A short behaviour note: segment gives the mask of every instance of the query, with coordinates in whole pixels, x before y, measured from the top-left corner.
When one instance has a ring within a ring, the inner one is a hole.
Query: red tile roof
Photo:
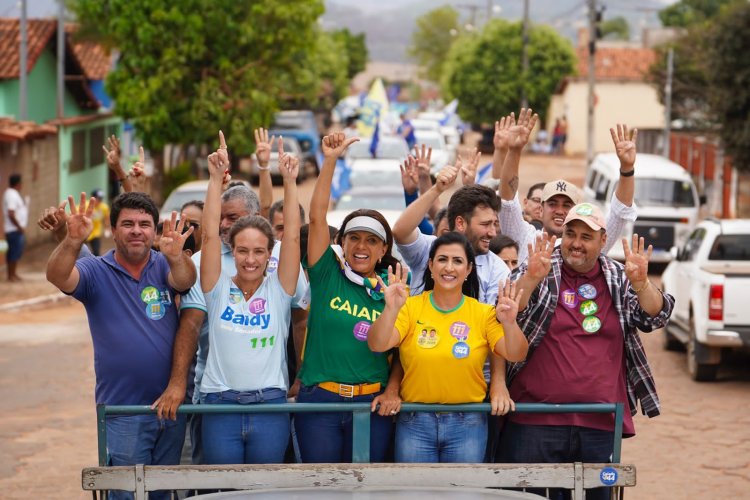
[[[628,47],[597,47],[595,58],[595,66],[596,80],[644,81],[644,76],[648,69],[656,61],[656,54],[653,49]],[[578,61],[577,69],[579,77],[586,77],[588,73],[588,48],[579,46],[576,50]]]
[[[14,79],[19,78],[20,72],[20,23],[19,19],[0,18],[0,79]],[[56,30],[56,19],[29,19],[27,23],[27,32],[28,46],[27,67],[29,73],[32,69]]]
[[[50,124],[38,124],[34,122],[26,121],[19,121],[9,118],[0,118],[0,142],[12,142],[34,138],[46,135],[53,135],[57,133],[57,127]]]
[[[93,42],[82,41],[78,42],[74,41],[75,25],[66,25],[66,36],[74,54],[86,77],[91,80],[101,80],[105,78],[111,67],[111,56],[107,54],[103,47]],[[0,79],[18,79],[20,74],[20,20],[13,18],[0,18]],[[28,72],[31,72],[38,58],[56,33],[57,25],[57,19],[29,19],[27,23],[28,35],[28,55],[27,62]]]

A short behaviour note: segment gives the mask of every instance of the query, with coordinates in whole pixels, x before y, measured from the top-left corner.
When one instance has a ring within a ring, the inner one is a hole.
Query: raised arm
[[[612,138],[617,156],[620,162],[620,178],[615,193],[618,200],[623,204],[627,206],[632,206],[634,198],[634,168],[637,151],[636,145],[637,135],[637,129],[628,130],[627,125],[623,124],[618,124],[616,129],[610,128]]]
[[[392,229],[394,240],[399,244],[409,244],[415,241],[418,236],[418,226],[435,200],[456,181],[461,165],[460,157],[455,166],[445,166],[438,175],[436,184],[414,202],[407,207],[394,225]]]
[[[273,203],[273,197],[272,182],[269,163],[270,162],[271,146],[275,138],[273,135],[269,141],[268,134],[268,130],[263,128],[259,128],[254,131],[256,146],[256,157],[258,165],[259,181],[260,216],[268,218],[270,213],[270,208]],[[281,147],[278,154],[281,155]]]
[[[465,186],[475,184],[476,174],[481,157],[481,153],[474,147],[467,155],[465,159],[462,154],[460,157],[463,165],[460,170],[460,174],[462,179],[462,184]]]
[[[67,215],[66,210],[67,200],[64,201],[57,207],[52,206],[44,210],[37,223],[40,228],[46,231],[51,231],[56,241],[59,243],[64,240],[67,234]]]
[[[649,316],[654,317],[661,311],[664,306],[664,299],[661,293],[650,281],[648,277],[648,264],[653,249],[651,244],[644,250],[645,240],[634,233],[632,243],[632,250],[628,245],[627,238],[622,238],[622,242],[625,256],[625,273],[630,282],[633,289],[637,296],[641,307]]]
[[[396,265],[395,275],[389,265],[387,286],[378,275],[377,279],[384,290],[385,306],[381,314],[372,324],[368,333],[368,347],[374,352],[384,352],[400,344],[401,335],[395,325],[400,310],[405,303],[409,295],[406,285],[408,274],[408,269],[400,264]]]
[[[124,192],[129,192],[133,191],[132,183],[129,175],[123,170],[121,163],[121,149],[119,140],[115,135],[111,135],[107,140],[109,148],[108,150],[107,145],[102,146],[105,154],[106,162],[108,166],[120,183]]]
[[[512,112],[511,115],[503,117],[499,120],[495,122],[495,131],[493,139],[493,145],[494,147],[492,163],[492,177],[495,179],[502,179],[502,169],[505,158],[508,152],[508,141],[509,137],[508,132],[509,127],[516,121]]]
[[[183,232],[186,223],[186,219],[182,219],[177,222],[177,212],[173,211],[170,219],[164,222],[162,238],[159,241],[159,251],[163,254],[167,261],[170,269],[168,276],[168,282],[170,286],[179,292],[185,292],[191,288],[195,283],[197,277],[197,273],[193,261],[183,249],[186,239],[194,232],[194,227],[190,226],[187,231]]]
[[[80,276],[75,264],[82,246],[93,229],[92,214],[98,200],[92,196],[86,204],[86,193],[81,193],[79,206],[75,207],[75,202],[72,196],[68,197],[71,214],[67,219],[67,235],[58,245],[52,253],[47,263],[46,274],[47,280],[64,292],[69,293],[73,292],[79,283]]]
[[[210,292],[216,284],[221,272],[221,248],[220,231],[222,182],[224,178],[225,171],[228,166],[228,156],[226,152],[226,143],[222,132],[220,132],[220,148],[208,156],[209,182],[203,212],[202,222],[203,226],[202,237],[200,274],[201,288],[203,292]]]
[[[499,285],[500,293],[498,297],[498,302],[495,308],[497,321],[503,325],[504,337],[494,345],[494,352],[509,361],[519,362],[525,360],[528,350],[528,342],[517,323],[516,319],[519,308],[519,303],[523,290],[517,288],[517,283],[506,279],[504,287],[502,281]]]
[[[310,222],[308,244],[308,263],[311,267],[321,258],[330,244],[327,217],[327,213],[330,202],[331,183],[333,178],[337,160],[352,143],[359,141],[359,137],[346,138],[344,133],[335,133],[324,137],[322,141],[322,147],[324,158],[314,189],[310,204]]]
[[[433,185],[431,174],[431,158],[432,148],[422,144],[421,149],[418,146],[414,148],[415,154],[416,165],[419,183],[419,191],[421,195],[424,195]],[[436,200],[429,209],[427,215],[433,220],[441,207],[439,200]]]
[[[521,109],[517,123],[512,124],[508,129],[508,151],[502,167],[502,172],[500,190],[502,200],[511,200],[515,197],[519,184],[519,164],[522,151],[528,142],[531,133],[538,119],[538,115],[532,114],[532,110],[530,109]]]
[[[532,247],[531,243],[528,244],[528,257],[527,268],[524,274],[517,280],[518,288],[523,291],[519,295],[519,310],[524,310],[528,304],[531,295],[538,285],[549,273],[551,269],[551,257],[557,237],[555,236],[549,237],[548,233],[544,232],[536,237],[536,245]]]
[[[297,285],[300,267],[300,230],[301,224],[296,180],[299,172],[299,159],[283,152],[282,138],[279,137],[279,170],[283,178],[284,196],[284,206],[283,210],[284,222],[284,231],[280,249],[279,262],[277,273],[281,284],[287,294],[294,295]]]

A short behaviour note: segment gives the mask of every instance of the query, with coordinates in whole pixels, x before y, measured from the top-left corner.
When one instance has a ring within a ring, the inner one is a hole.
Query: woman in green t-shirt
[[[331,184],[337,160],[357,138],[346,138],[342,132],[325,136],[322,142],[324,161],[314,189],[310,207],[310,226],[306,264],[311,284],[311,302],[302,365],[298,376],[301,383],[297,401],[303,403],[368,402],[372,404],[370,455],[372,462],[384,462],[392,432],[394,411],[400,403],[397,390],[385,391],[389,373],[389,364],[387,355],[371,352],[366,342],[370,324],[378,317],[384,306],[382,290],[377,278],[398,262],[391,254],[393,240],[389,224],[378,211],[363,209],[357,210],[345,217],[336,239],[337,245],[330,245],[326,216],[330,197]],[[352,413],[298,413],[295,417],[295,425],[302,461],[308,463],[350,462],[352,457]],[[379,404],[378,414],[374,413]]]

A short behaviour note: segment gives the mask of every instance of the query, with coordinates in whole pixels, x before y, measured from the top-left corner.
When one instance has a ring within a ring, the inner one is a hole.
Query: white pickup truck
[[[748,348],[750,344],[750,242],[750,219],[706,219],[697,225],[682,248],[673,248],[674,258],[662,275],[663,289],[675,297],[675,306],[669,325],[665,330],[664,347],[670,350],[680,349],[684,343],[687,348],[687,359],[688,371],[693,379],[699,381],[710,381],[715,379],[721,362],[722,349],[733,348]]]

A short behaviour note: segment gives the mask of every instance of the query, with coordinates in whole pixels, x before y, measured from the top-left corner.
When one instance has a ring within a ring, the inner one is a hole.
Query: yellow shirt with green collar
[[[483,373],[483,366],[489,353],[504,335],[503,327],[496,319],[494,307],[465,296],[457,307],[447,311],[441,310],[432,302],[432,291],[408,298],[399,313],[395,327],[399,331],[401,339],[399,346],[400,359],[405,372],[401,385],[401,398],[406,402],[451,404],[483,402],[487,388]]]

